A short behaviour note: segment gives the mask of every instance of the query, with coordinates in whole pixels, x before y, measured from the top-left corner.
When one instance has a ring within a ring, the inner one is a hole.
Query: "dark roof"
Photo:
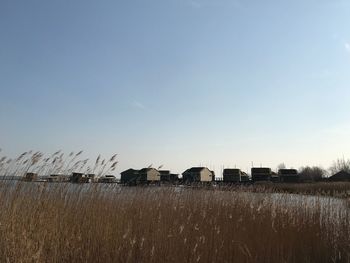
[[[252,170],[250,171],[255,172],[271,172],[271,168],[265,167],[254,167],[250,169]]]
[[[208,169],[205,167],[193,167],[191,168],[186,170],[183,174],[188,173],[198,173],[202,171],[204,169]]]
[[[350,180],[350,173],[349,173],[345,171],[341,171],[328,178],[331,180]]]
[[[139,171],[131,168],[126,170],[122,172],[120,173],[123,174],[131,172],[139,172]]]
[[[153,168],[142,168],[142,169],[138,171],[141,173],[147,172],[151,170],[154,170],[159,171],[157,169]]]

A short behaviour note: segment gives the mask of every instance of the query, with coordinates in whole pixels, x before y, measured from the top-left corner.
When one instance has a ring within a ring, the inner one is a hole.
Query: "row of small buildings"
[[[79,173],[75,172],[70,175],[56,174],[54,174],[46,176],[40,176],[36,173],[29,172],[25,174],[25,175],[22,179],[23,181],[32,182],[53,182],[62,183],[66,182],[77,183],[89,183],[93,182],[100,183],[116,183],[118,182],[117,178],[113,175],[105,175],[97,178],[95,174],[89,174]]]
[[[119,181],[114,175],[106,175],[98,177],[94,174],[74,173],[68,176],[66,175],[61,175],[39,176],[35,173],[27,173],[22,180],[27,181],[63,182],[82,183],[96,182],[101,183],[115,183],[119,182],[125,185],[133,185],[153,183],[172,183],[174,184],[207,183],[213,182],[230,184],[256,182],[272,182],[293,183],[297,183],[301,181],[300,175],[296,169],[279,169],[278,173],[273,172],[270,168],[256,167],[251,169],[251,177],[246,173],[238,169],[232,169],[228,168],[223,170],[222,178],[216,178],[215,173],[206,167],[193,167],[187,170],[182,173],[182,178],[180,178],[178,174],[174,174],[167,170],[159,170],[149,167],[138,170],[136,169],[131,169],[121,172],[121,176]],[[345,171],[341,171],[326,179],[328,181],[350,181],[350,173]]]
[[[280,169],[277,175],[269,168],[252,168],[251,173],[251,180],[247,174],[239,169],[224,169],[222,179],[215,179],[215,172],[205,167],[193,167],[188,169],[182,173],[182,178],[180,179],[178,174],[173,174],[166,170],[158,170],[154,168],[144,168],[140,170],[129,169],[121,173],[121,177],[120,182],[123,184],[137,184],[161,181],[159,182],[173,182],[194,183],[199,182],[207,183],[217,181],[228,183],[243,183],[251,181],[257,182],[260,181],[299,182],[299,175],[297,170],[293,169]]]

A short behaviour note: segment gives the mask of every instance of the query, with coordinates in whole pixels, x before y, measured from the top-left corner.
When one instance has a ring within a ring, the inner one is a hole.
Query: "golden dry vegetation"
[[[237,184],[235,185],[227,185],[223,184],[219,186],[221,190],[226,190],[232,191],[233,189],[247,192],[258,193],[286,193],[307,195],[316,196],[327,196],[339,198],[346,199],[350,198],[350,182],[321,182],[299,183],[278,183],[266,182],[257,183],[242,185]]]
[[[349,210],[346,200],[320,196],[310,197],[287,194],[261,193],[244,192],[238,189],[231,191],[186,188],[178,187],[121,187],[117,185],[89,184],[82,185],[46,183],[4,182],[0,182],[0,262],[350,262],[350,239]]]

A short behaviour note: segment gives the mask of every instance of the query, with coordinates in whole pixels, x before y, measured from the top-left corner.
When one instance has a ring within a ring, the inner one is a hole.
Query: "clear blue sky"
[[[151,164],[181,172],[188,166],[203,164],[217,171],[223,166],[237,166],[245,170],[253,164],[275,167],[282,161],[288,166],[297,167],[308,164],[328,166],[335,159],[342,156],[350,157],[350,2],[346,0],[266,0],[157,0],[103,1],[33,0],[29,1],[1,0],[0,5],[0,144],[4,154],[13,156],[30,149],[51,153],[59,149],[69,152],[84,149],[87,157],[95,157],[100,153],[106,156],[119,152],[120,171],[131,166],[137,168]]]

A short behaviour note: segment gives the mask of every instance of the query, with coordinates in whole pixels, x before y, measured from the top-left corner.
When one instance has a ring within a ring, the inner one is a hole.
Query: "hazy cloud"
[[[346,51],[350,53],[350,43],[348,42],[347,41],[344,45]]]
[[[131,106],[134,108],[140,109],[142,110],[146,109],[145,105],[138,101],[135,100],[131,102]]]

